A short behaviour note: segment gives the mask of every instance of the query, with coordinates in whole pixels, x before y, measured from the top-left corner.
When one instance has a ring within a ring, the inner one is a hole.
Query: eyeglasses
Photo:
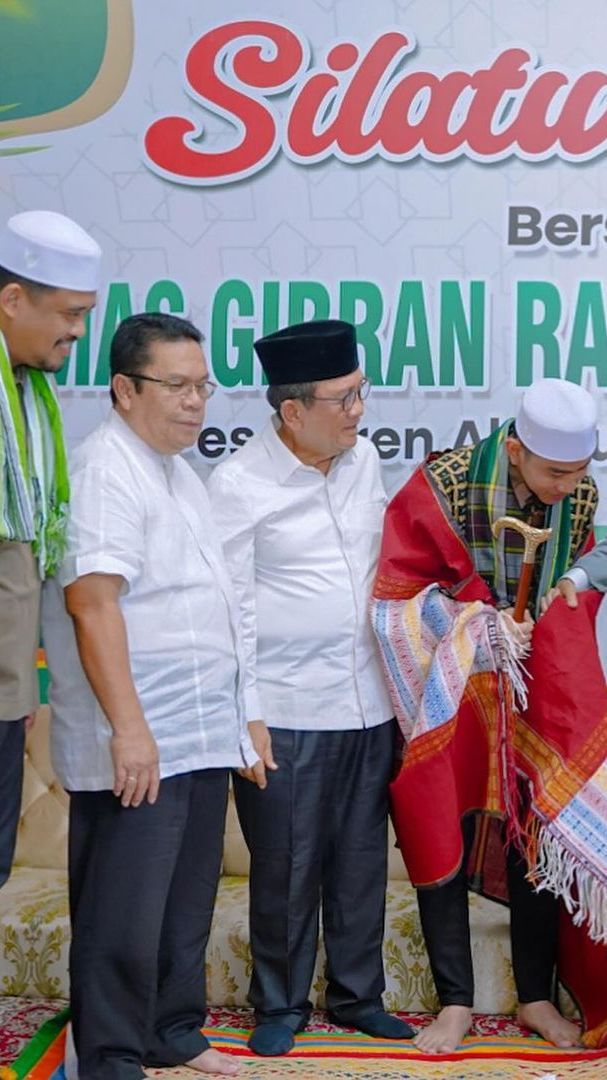
[[[202,400],[206,400],[212,396],[218,385],[210,380],[206,379],[199,382],[193,382],[189,380],[176,380],[162,379],[137,373],[121,372],[128,378],[152,382],[162,386],[167,389],[170,395],[182,398],[187,398],[193,389]]]
[[[365,401],[368,396],[372,385],[368,379],[363,378],[357,387],[351,389],[345,395],[338,397],[311,395],[311,400],[341,403],[342,411],[347,412],[353,408],[357,400]]]

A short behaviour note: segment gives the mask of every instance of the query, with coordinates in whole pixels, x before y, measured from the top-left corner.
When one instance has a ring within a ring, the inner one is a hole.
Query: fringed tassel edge
[[[560,898],[577,926],[586,924],[590,939],[599,943],[607,944],[607,884],[600,881],[569,851],[550,833],[549,826],[536,820],[536,825],[527,833],[525,842],[527,862],[530,868],[528,877],[538,891],[547,889]]]
[[[509,628],[507,621],[501,617],[502,613],[494,612],[494,619],[489,624],[489,639],[495,655],[500,701],[500,751],[502,780],[506,807],[507,839],[523,854],[525,844],[521,819],[520,793],[516,770],[514,749],[517,712],[527,707],[526,671],[523,662],[529,650],[522,647]]]
[[[515,706],[521,712],[527,711],[528,695],[526,680],[529,677],[523,662],[528,656],[530,652],[529,647],[521,645],[510,628],[503,612],[499,612],[495,621],[496,641],[500,669],[509,678],[513,691]]]

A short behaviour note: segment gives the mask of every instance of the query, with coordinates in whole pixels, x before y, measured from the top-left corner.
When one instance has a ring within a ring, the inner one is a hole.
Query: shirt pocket
[[[352,503],[348,509],[346,520],[346,535],[351,554],[359,572],[363,578],[370,577],[374,574],[379,554],[385,507],[385,502],[382,498]]]
[[[354,532],[370,532],[381,533],[385,508],[385,499],[374,499],[351,503],[346,513],[346,527]]]

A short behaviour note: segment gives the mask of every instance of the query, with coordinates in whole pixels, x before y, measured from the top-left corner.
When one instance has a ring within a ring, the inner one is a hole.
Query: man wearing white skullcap
[[[522,445],[536,457],[561,462],[571,462],[588,461],[597,448],[597,411],[595,402],[589,393],[573,383],[553,378],[545,378],[537,381],[525,391],[516,420],[516,434]]]
[[[85,333],[85,317],[95,303],[101,253],[96,241],[71,219],[51,211],[30,211],[13,215],[0,230],[0,886],[9,875],[14,850],[22,783],[24,735],[38,704],[35,658],[39,635],[40,582],[55,571],[63,553],[69,489],[61,416],[51,375],[64,365],[74,341]]]
[[[470,885],[492,898],[510,899],[513,966],[518,995],[520,1022],[561,1047],[578,1043],[580,1031],[562,1017],[552,1002],[557,942],[558,902],[550,891],[535,892],[525,878],[527,866],[507,840],[500,819],[515,829],[523,813],[516,798],[519,744],[512,738],[513,715],[503,693],[504,681],[525,690],[508,650],[528,649],[542,598],[589,542],[597,499],[596,484],[586,473],[597,444],[597,410],[591,395],[577,385],[554,379],[541,379],[525,391],[516,420],[509,420],[478,445],[431,455],[389,504],[374,595],[373,617],[405,743],[404,761],[391,789],[395,829],[412,882],[417,886],[420,917],[441,1009],[435,1021],[417,1036],[418,1047],[428,1053],[452,1052],[470,1028],[474,990],[468,919],[468,889]],[[551,526],[552,536],[538,551],[524,623],[514,624],[512,614],[522,570],[524,539],[517,530],[493,536],[493,522],[506,515],[537,528]],[[420,670],[428,671],[428,693],[414,676]],[[456,684],[454,673],[467,661],[464,677]],[[540,760],[533,778],[541,777],[544,761]]]

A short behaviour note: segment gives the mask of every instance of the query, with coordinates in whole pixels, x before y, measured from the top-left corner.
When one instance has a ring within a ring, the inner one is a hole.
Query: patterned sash
[[[509,460],[504,446],[513,420],[508,420],[489,437],[478,444],[473,450],[469,469],[466,534],[475,569],[493,590],[498,600],[504,602],[508,601],[504,529],[497,538],[491,532],[491,524],[507,513],[508,474]],[[567,497],[547,509],[546,525],[552,528],[551,539],[540,547],[537,558],[541,560],[536,603],[536,617],[539,613],[539,600],[565,571],[570,563],[571,527],[571,499]]]
[[[52,575],[61,561],[65,550],[69,488],[67,464],[60,408],[49,378],[42,372],[28,368],[24,380],[22,402],[13,373],[4,336],[0,335],[0,539],[32,543],[38,561],[41,578]]]

